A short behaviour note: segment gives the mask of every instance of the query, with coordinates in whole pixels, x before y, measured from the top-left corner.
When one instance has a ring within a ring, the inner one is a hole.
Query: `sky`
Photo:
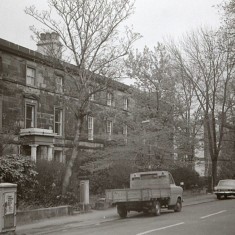
[[[218,9],[212,6],[220,3],[224,0],[136,0],[135,8],[135,12],[126,23],[128,25],[133,27],[134,31],[141,34],[142,38],[135,43],[134,47],[141,50],[146,45],[151,48],[158,44],[156,42],[161,42],[165,38],[169,37],[177,39],[187,32],[202,26],[213,27],[213,28],[218,27],[220,21],[220,17],[218,13]],[[32,25],[37,25],[33,18],[25,14],[24,10],[26,6],[34,5],[39,9],[46,9],[47,5],[47,0],[0,0],[0,38],[10,41],[33,50],[36,50],[36,43],[31,38],[32,33],[29,28]]]

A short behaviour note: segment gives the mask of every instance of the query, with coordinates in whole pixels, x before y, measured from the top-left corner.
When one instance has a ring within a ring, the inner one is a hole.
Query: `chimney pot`
[[[48,31],[46,34],[46,40],[50,40],[51,39],[51,35]]]
[[[60,59],[61,59],[62,53],[62,45],[59,39],[60,39],[59,34],[55,32],[49,33],[51,32],[47,32],[45,33],[41,33],[40,36],[40,40],[37,45],[38,46],[37,51],[42,54],[50,56],[54,56]]]
[[[40,36],[40,40],[45,40],[46,38],[46,37],[45,33],[41,33]]]

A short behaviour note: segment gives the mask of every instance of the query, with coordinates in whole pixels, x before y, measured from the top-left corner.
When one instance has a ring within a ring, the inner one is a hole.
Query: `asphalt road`
[[[83,226],[78,222],[73,222],[59,225],[55,227],[42,231],[36,234],[66,235],[156,235],[154,234],[161,235],[235,235],[235,199],[219,200],[211,202],[184,207],[181,213],[175,213],[171,211],[163,210],[161,215],[157,217],[150,215],[146,215],[139,213],[132,213],[128,215],[128,218],[124,219],[117,219],[102,223],[83,225]]]

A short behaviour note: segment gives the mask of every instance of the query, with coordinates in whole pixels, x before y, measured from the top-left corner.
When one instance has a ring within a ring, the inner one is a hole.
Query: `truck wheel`
[[[174,212],[180,212],[182,209],[182,202],[180,198],[178,198],[176,204],[174,208]]]
[[[153,204],[153,213],[155,216],[159,216],[161,213],[161,206],[159,201],[155,201]]]
[[[221,195],[219,194],[217,194],[217,199],[221,200],[219,199],[221,199]]]
[[[125,206],[122,206],[118,205],[117,207],[117,211],[120,217],[122,218],[126,218],[127,214],[127,210]]]
[[[148,214],[149,211],[146,209],[144,209],[143,212],[144,214]]]

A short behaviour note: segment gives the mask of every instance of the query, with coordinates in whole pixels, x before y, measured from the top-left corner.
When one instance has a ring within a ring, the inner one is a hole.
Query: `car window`
[[[217,185],[222,186],[235,186],[235,180],[223,180],[218,182],[220,183]]]
[[[174,180],[171,174],[169,172],[170,184],[175,184]]]

